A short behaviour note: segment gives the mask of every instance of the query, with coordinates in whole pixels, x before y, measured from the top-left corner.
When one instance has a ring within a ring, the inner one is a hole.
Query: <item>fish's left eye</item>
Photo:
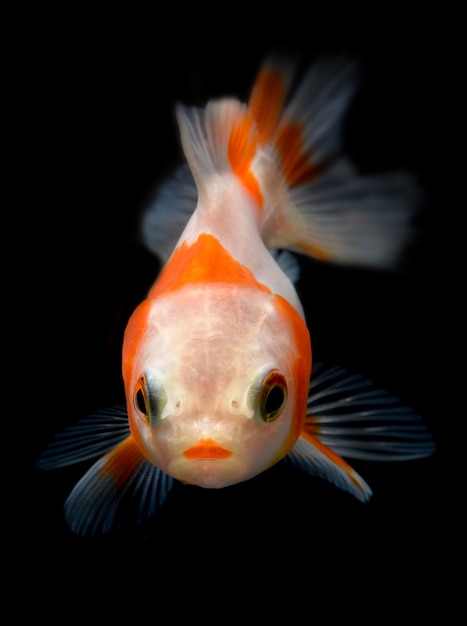
[[[281,414],[286,402],[287,394],[287,386],[285,378],[281,372],[274,369],[267,374],[262,383],[259,392],[259,410],[262,420],[268,423],[277,419]]]

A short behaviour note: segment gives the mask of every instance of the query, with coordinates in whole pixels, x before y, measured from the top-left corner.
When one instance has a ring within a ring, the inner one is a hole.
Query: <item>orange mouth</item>
[[[191,460],[198,459],[225,459],[231,456],[233,453],[217,444],[213,439],[202,439],[195,445],[187,449],[183,453],[184,457]]]

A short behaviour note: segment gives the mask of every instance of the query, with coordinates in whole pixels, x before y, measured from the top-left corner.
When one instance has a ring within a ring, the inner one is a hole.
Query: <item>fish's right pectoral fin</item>
[[[86,536],[109,532],[117,528],[137,525],[150,516],[163,503],[173,484],[173,479],[145,459],[130,436],[112,450],[97,461],[76,484],[65,503],[65,517],[72,531],[77,534]]]
[[[309,390],[307,413],[300,437],[285,459],[293,467],[309,474],[318,476],[351,493],[361,501],[366,502],[371,496],[371,490],[365,482],[344,459],[358,459],[364,461],[397,462],[426,458],[432,455],[436,448],[433,436],[420,416],[410,407],[403,404],[400,399],[385,390],[374,385],[373,381],[359,374],[353,374],[340,367],[326,367],[320,362],[315,362],[313,367]]]

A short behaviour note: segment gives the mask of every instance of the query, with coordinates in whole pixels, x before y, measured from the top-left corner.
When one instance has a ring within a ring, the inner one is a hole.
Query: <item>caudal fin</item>
[[[153,203],[143,217],[142,225],[144,242],[165,260],[199,199],[201,203],[215,188],[212,176],[234,173],[256,202],[262,218],[262,236],[269,249],[289,249],[327,262],[383,268],[395,266],[413,236],[412,218],[422,202],[423,194],[415,177],[404,170],[369,175],[358,170],[344,150],[343,133],[346,114],[359,85],[359,71],[356,61],[345,56],[319,58],[293,91],[294,65],[289,59],[268,58],[260,69],[248,103],[229,98],[208,102],[205,108],[177,106],[177,114],[183,148],[189,167],[160,188]]]
[[[412,218],[419,207],[423,196],[415,177],[408,172],[394,171],[370,175],[359,171],[344,152],[343,133],[346,113],[359,84],[359,71],[355,60],[345,57],[319,59],[310,69],[284,111],[274,137],[274,142],[288,188],[287,201],[278,207],[277,226],[269,242],[270,247],[285,247],[327,262],[383,268],[395,266],[413,236]]]

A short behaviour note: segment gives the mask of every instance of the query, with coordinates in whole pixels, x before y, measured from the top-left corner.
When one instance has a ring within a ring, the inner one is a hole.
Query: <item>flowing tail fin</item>
[[[268,58],[260,70],[247,104],[231,98],[208,102],[205,108],[177,106],[177,114],[183,147],[189,166],[179,176],[163,185],[142,220],[143,239],[150,249],[166,258],[169,244],[174,244],[196,206],[197,199],[211,192],[211,175],[234,173],[257,202],[262,218],[262,236],[269,249],[289,249],[318,259],[335,263],[385,268],[396,265],[413,234],[411,221],[424,196],[414,176],[402,170],[369,175],[358,171],[344,151],[343,134],[346,113],[359,84],[358,65],[352,58],[342,57],[317,59],[293,92],[294,64],[289,60]]]
[[[422,202],[422,192],[414,176],[407,172],[396,171],[370,175],[360,173],[344,153],[343,136],[345,117],[360,80],[358,67],[355,60],[345,57],[319,59],[308,71],[280,118],[273,140],[288,190],[286,201],[277,206],[277,216],[268,246],[275,248],[287,248],[326,261],[344,264],[386,268],[397,264],[405,247],[413,236],[412,217]]]

